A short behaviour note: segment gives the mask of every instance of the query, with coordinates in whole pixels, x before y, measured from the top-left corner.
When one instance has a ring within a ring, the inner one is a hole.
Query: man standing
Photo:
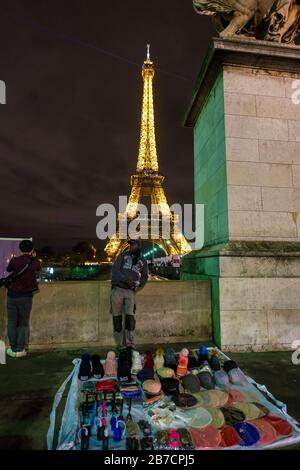
[[[144,287],[148,279],[148,266],[146,261],[141,254],[141,244],[140,240],[129,240],[129,248],[119,255],[112,266],[112,280],[111,303],[111,311],[113,318],[114,338],[118,348],[130,346],[134,346],[134,339],[136,322],[135,318],[136,298],[136,293]],[[125,327],[123,330],[123,313],[125,316]]]
[[[29,322],[32,305],[32,299],[34,292],[38,292],[38,287],[36,277],[37,272],[41,269],[40,263],[36,258],[36,254],[31,240],[23,240],[19,246],[21,252],[21,256],[11,258],[6,270],[10,273],[13,280],[8,289],[7,302],[8,326],[8,338],[11,346],[7,350],[7,355],[16,358],[26,356],[25,346],[29,335]]]

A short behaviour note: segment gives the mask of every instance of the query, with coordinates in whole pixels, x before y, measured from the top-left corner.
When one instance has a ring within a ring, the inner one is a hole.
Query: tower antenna
[[[152,60],[150,58],[150,44],[147,44],[147,61],[148,61]]]

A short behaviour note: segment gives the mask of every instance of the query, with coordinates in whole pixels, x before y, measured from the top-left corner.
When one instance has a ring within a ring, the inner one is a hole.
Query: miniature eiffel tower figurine
[[[154,65],[150,57],[150,45],[147,45],[147,57],[142,67],[143,89],[143,102],[141,124],[141,129],[139,151],[136,173],[131,178],[131,192],[125,213],[119,213],[117,232],[109,241],[105,247],[105,251],[109,259],[115,258],[119,253],[123,251],[127,244],[127,240],[120,236],[120,222],[124,220],[129,223],[135,219],[144,220],[146,231],[148,234],[147,240],[158,244],[164,251],[167,255],[178,254],[185,254],[191,251],[190,246],[178,227],[178,217],[172,213],[169,206],[164,192],[163,185],[164,177],[159,174],[159,170],[156,146],[154,113],[153,98],[153,80],[155,73]],[[151,223],[151,217],[142,218],[139,214],[139,205],[144,196],[150,197],[151,207],[157,207],[156,211],[158,220],[168,221],[170,229],[170,237],[164,238],[162,227],[160,226],[153,236],[153,222]],[[141,226],[141,232],[144,232]]]

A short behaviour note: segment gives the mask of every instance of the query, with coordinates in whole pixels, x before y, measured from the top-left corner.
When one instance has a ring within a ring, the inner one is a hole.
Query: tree
[[[44,262],[50,262],[55,260],[55,253],[54,249],[50,246],[46,246],[37,251],[37,256]]]
[[[80,263],[83,263],[87,261],[95,261],[96,257],[96,251],[97,251],[93,244],[87,241],[81,241],[72,248],[72,251],[74,255],[75,260]]]

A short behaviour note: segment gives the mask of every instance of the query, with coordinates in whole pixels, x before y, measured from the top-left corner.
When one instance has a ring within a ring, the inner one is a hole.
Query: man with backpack
[[[25,348],[29,334],[29,323],[32,306],[33,294],[38,292],[38,287],[36,277],[41,268],[40,262],[36,258],[36,254],[31,240],[22,240],[19,245],[21,255],[17,257],[13,257],[10,261],[7,267],[7,272],[11,273],[4,285],[8,288],[7,295],[7,313],[8,317],[7,330],[10,346],[7,350],[7,355],[16,358],[23,357],[27,355]]]
[[[136,321],[135,319],[136,303],[136,293],[144,287],[148,279],[148,266],[146,261],[141,254],[141,240],[129,240],[129,248],[119,255],[112,266],[112,280],[111,303],[111,311],[113,318],[113,322],[114,336],[116,344],[119,349],[130,346],[134,347],[134,341]],[[123,330],[123,315],[125,315],[125,327]]]

